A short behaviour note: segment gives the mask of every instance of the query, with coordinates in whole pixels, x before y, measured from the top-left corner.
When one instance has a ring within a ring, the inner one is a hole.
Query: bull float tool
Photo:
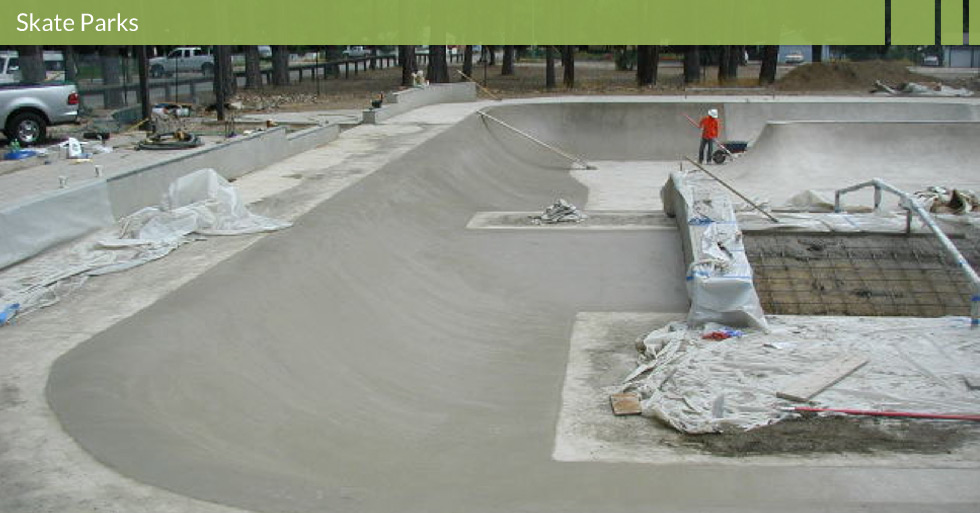
[[[581,165],[587,170],[595,170],[599,169],[580,158],[565,152],[560,149],[542,141],[527,133],[489,114],[482,110],[477,111],[484,119],[489,119],[514,132],[574,163]]]
[[[689,157],[685,157],[688,161],[723,186],[735,194],[774,223],[779,223],[779,220],[764,210],[758,205],[724,181],[709,171]]]

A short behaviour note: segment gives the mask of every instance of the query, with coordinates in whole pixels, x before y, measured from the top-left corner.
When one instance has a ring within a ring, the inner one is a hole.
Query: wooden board
[[[777,397],[792,401],[805,402],[846,377],[864,365],[869,361],[866,356],[858,354],[841,356],[826,365],[790,383],[777,393]]]
[[[976,390],[980,389],[980,374],[971,374],[967,375],[963,375],[964,380],[969,390]]]
[[[634,393],[619,393],[610,395],[610,400],[614,415],[620,416],[625,415],[636,415],[642,413],[642,408],[640,404],[640,398],[638,394]]]

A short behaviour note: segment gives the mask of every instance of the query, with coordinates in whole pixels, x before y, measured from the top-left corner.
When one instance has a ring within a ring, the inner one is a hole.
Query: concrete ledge
[[[387,119],[423,106],[440,103],[446,103],[469,102],[477,99],[475,82],[460,82],[447,84],[432,84],[424,88],[414,88],[392,93],[386,97],[386,102],[381,108],[363,110],[363,123],[370,124],[377,124]]]
[[[340,132],[340,126],[336,124],[330,124],[328,125],[312,127],[291,133],[287,135],[287,155],[293,155],[302,153],[337,139]]]
[[[111,211],[106,180],[101,180],[78,187],[56,191],[33,200],[0,210],[0,269],[31,257],[50,247],[66,242],[112,224],[114,220]]]

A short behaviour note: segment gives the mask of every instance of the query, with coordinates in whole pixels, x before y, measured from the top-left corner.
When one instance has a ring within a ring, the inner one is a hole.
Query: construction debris
[[[545,209],[541,215],[535,216],[529,216],[533,224],[548,224],[565,223],[569,222],[576,223],[580,222],[588,218],[588,215],[582,212],[576,207],[564,199],[560,198],[554,203]]]
[[[885,94],[893,96],[924,96],[947,97],[964,97],[973,96],[973,91],[963,88],[955,88],[947,86],[941,83],[924,83],[908,82],[900,84],[896,88],[891,87],[877,79],[874,84],[875,88],[873,92],[880,94]]]
[[[81,286],[88,277],[123,271],[163,257],[184,244],[212,235],[235,235],[275,231],[289,227],[290,223],[254,214],[247,209],[234,187],[212,169],[202,169],[186,175],[172,182],[162,204],[158,207],[147,207],[119,220],[117,226],[93,234],[73,245],[64,247],[6,269],[0,275],[0,305],[8,305],[4,311],[6,320],[55,303],[62,297]]]
[[[809,400],[813,407],[824,408],[845,404],[854,409],[881,411],[940,411],[952,415],[970,415],[980,411],[980,395],[963,385],[963,376],[974,372],[980,360],[972,338],[962,336],[971,328],[959,317],[937,326],[935,319],[890,318],[887,327],[862,317],[811,317],[770,316],[768,330],[745,330],[743,336],[718,341],[702,339],[704,330],[675,322],[652,332],[637,343],[640,353],[636,368],[624,381],[619,391],[639,393],[644,416],[655,418],[685,433],[735,432],[748,430],[791,418],[793,402],[783,398],[791,395],[794,401]]]
[[[923,208],[933,213],[941,213],[961,215],[970,212],[980,212],[980,196],[970,190],[959,190],[938,186],[934,186],[914,193],[915,198],[922,204]]]
[[[619,393],[610,395],[610,400],[613,412],[615,416],[638,415],[642,413],[639,394],[631,392]]]

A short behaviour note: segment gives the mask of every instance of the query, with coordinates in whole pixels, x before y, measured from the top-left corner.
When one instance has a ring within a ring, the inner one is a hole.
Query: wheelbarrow
[[[711,155],[711,160],[716,164],[722,164],[726,162],[726,160],[733,160],[738,156],[746,152],[748,147],[748,142],[744,141],[727,141],[723,143],[716,140],[715,143],[718,147]]]

